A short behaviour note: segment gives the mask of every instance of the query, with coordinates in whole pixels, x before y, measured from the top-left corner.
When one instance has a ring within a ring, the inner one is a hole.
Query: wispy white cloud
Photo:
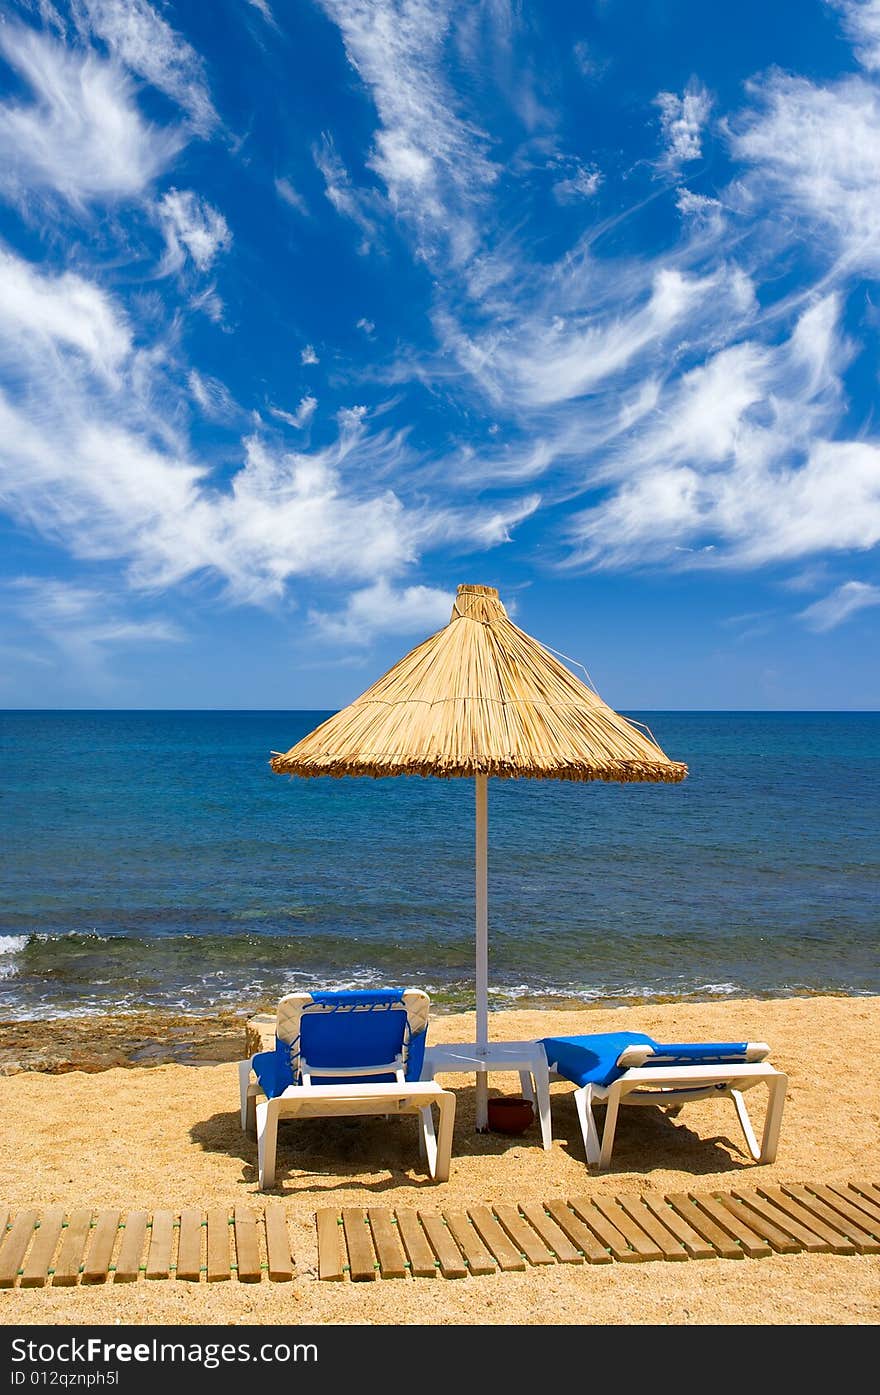
[[[31,193],[58,195],[80,209],[91,201],[109,202],[139,196],[167,166],[184,142],[177,128],[148,126],[138,110],[131,80],[116,62],[104,60],[94,53],[69,50],[47,34],[9,23],[0,26],[0,51],[31,89],[32,101],[0,103],[0,190],[21,201]]]
[[[840,586],[827,596],[815,602],[800,613],[798,618],[817,632],[827,632],[864,609],[880,605],[880,586],[856,581],[850,581]]]
[[[278,419],[297,429],[303,429],[311,420],[318,405],[316,397],[306,394],[301,400],[295,413],[290,413],[276,407],[270,407],[271,414]]]
[[[369,252],[378,234],[376,215],[384,215],[384,208],[377,191],[359,188],[354,185],[329,133],[324,133],[320,141],[313,146],[312,154],[316,166],[324,179],[326,197],[338,213],[354,222],[361,230],[363,237],[359,250],[363,255]]]
[[[283,201],[305,216],[309,215],[308,205],[302,196],[287,177],[276,177],[274,183],[277,194]]]
[[[220,252],[228,250],[233,238],[223,215],[208,202],[190,190],[180,191],[172,187],[160,199],[157,208],[166,239],[166,250],[163,266],[164,271],[179,271],[184,264],[187,252],[198,271],[206,271]]]
[[[841,392],[840,371],[849,359],[849,344],[837,334],[838,302],[830,296],[804,313],[788,340],[774,347],[747,341],[722,351],[672,385],[634,434],[621,440],[595,481],[614,482],[609,494],[573,521],[573,559],[594,565],[635,566],[660,563],[754,566],[800,559],[820,551],[866,550],[880,541],[880,446],[861,441],[836,441],[824,435],[837,424]]]
[[[583,77],[592,80],[597,80],[604,74],[609,65],[608,60],[600,55],[593,44],[583,40],[579,40],[574,44],[573,54],[576,66]]]
[[[588,165],[578,160],[569,162],[570,168],[564,171],[563,176],[553,183],[553,194],[559,203],[570,203],[592,198],[597,191],[602,181],[601,171],[594,166]]]
[[[13,374],[20,365],[15,350],[16,339],[20,336],[23,345],[30,341],[50,358],[57,348],[70,351],[87,362],[89,368],[105,382],[118,383],[123,366],[132,354],[132,334],[127,320],[97,286],[70,271],[55,276],[40,272],[33,266],[0,247],[0,343],[6,343],[5,367]]]
[[[661,263],[612,268],[571,259],[565,268],[553,267],[543,281],[535,276],[530,305],[520,307],[520,317],[501,331],[495,326],[479,336],[467,336],[453,323],[440,324],[449,347],[494,403],[528,409],[545,408],[581,397],[616,377],[620,387],[620,376],[647,354],[656,354],[685,334],[697,337],[716,325],[722,313],[741,319],[753,304],[751,286],[734,268],[724,268],[709,276],[695,276]]]
[[[123,64],[166,95],[189,115],[193,128],[201,134],[207,134],[216,124],[218,119],[209,93],[202,59],[187,41],[168,24],[146,0],[74,0],[73,11],[82,31],[88,32],[104,41],[112,54]]]
[[[702,154],[702,132],[708,120],[712,105],[712,100],[706,88],[697,79],[692,79],[681,96],[667,91],[660,92],[654,100],[660,111],[661,129],[665,148],[660,164],[674,166],[700,158]]]
[[[396,587],[385,578],[379,578],[369,586],[352,592],[339,612],[329,612],[313,609],[309,611],[309,620],[327,639],[348,645],[369,645],[380,635],[428,634],[448,623],[454,597],[452,593],[425,586]]]
[[[782,236],[787,244],[816,241],[817,252],[826,247],[848,271],[875,274],[880,270],[880,201],[876,198],[880,177],[880,89],[858,74],[821,86],[803,78],[776,71],[748,85],[752,103],[727,124],[732,155],[751,167],[743,186],[748,212],[773,207],[777,241]]]
[[[826,0],[827,4],[841,13],[844,32],[853,44],[856,56],[861,64],[870,71],[880,70],[880,0]]]
[[[258,428],[241,443],[241,462],[222,480],[192,453],[179,428],[178,368],[161,344],[141,345],[132,335],[125,315],[105,293],[70,273],[54,277],[7,253],[0,262],[0,362],[6,387],[0,391],[0,491],[6,510],[19,522],[82,561],[123,563],[131,588],[152,591],[172,587],[200,574],[217,577],[236,602],[266,603],[285,596],[291,584],[317,577],[364,587],[378,576],[393,578],[415,562],[423,549],[453,535],[459,549],[503,541],[522,504],[481,503],[452,517],[441,505],[419,498],[408,504],[401,492],[413,460],[402,431],[375,429],[363,406],[340,411],[335,439],[315,451],[286,451]],[[204,403],[218,403],[218,386],[197,375],[188,379],[189,392]],[[308,397],[300,405],[303,422],[312,410]]]
[[[23,623],[49,646],[48,652],[61,660],[73,679],[98,691],[116,688],[117,684],[108,662],[119,649],[184,642],[185,635],[178,625],[160,617],[137,618],[128,613],[120,599],[94,587],[50,577],[20,576],[6,583],[0,591],[0,605]],[[30,662],[47,662],[47,655],[38,651],[30,656]]]
[[[320,360],[314,348],[311,344],[307,344],[302,349],[300,354],[301,364],[309,366],[318,364]]]
[[[223,421],[231,419],[239,413],[239,409],[226,386],[216,378],[191,369],[187,375],[187,383],[191,394],[205,416],[212,420]]]
[[[197,312],[205,314],[209,320],[218,325],[223,325],[224,307],[223,301],[216,289],[216,284],[212,283],[200,286],[191,296],[189,302],[190,307]]]
[[[712,197],[699,194],[687,188],[683,187],[677,191],[676,202],[676,207],[684,216],[701,219],[718,218],[722,206],[720,200]]]
[[[477,214],[486,190],[497,178],[497,168],[488,156],[488,138],[465,117],[445,71],[444,58],[451,28],[451,7],[447,0],[320,0],[324,9],[339,27],[349,60],[370,92],[380,118],[369,163],[386,186],[392,208],[414,230],[419,254],[431,261],[440,254],[460,265],[476,253],[481,237]]]
[[[270,6],[267,0],[248,0],[248,2],[253,8],[257,10],[265,21],[274,28],[278,27]]]

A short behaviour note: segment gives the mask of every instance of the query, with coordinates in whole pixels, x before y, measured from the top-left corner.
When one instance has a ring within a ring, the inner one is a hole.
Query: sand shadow
[[[414,1116],[393,1116],[389,1119],[370,1116],[355,1118],[321,1118],[279,1120],[276,1156],[276,1182],[264,1195],[293,1196],[300,1192],[314,1194],[356,1188],[375,1195],[391,1189],[433,1190],[435,1186],[419,1153],[417,1123]],[[240,1164],[241,1172],[236,1184],[250,1189],[258,1186],[256,1138],[241,1131],[239,1109],[215,1114],[193,1125],[189,1131],[192,1142],[205,1151],[228,1156]]]
[[[358,1189],[374,1193],[402,1187],[432,1191],[435,1187],[419,1154],[417,1120],[413,1115],[387,1117],[375,1116],[291,1119],[279,1121],[276,1160],[276,1184],[266,1195]],[[474,1126],[476,1095],[474,1087],[456,1090],[456,1111],[451,1160],[498,1156],[515,1147],[542,1147],[538,1123],[534,1122],[524,1135],[477,1133]],[[191,1141],[204,1151],[228,1156],[242,1165],[238,1185],[257,1186],[257,1148],[255,1138],[242,1132],[238,1106],[195,1123],[189,1130]]]
[[[603,1176],[630,1173],[643,1176],[662,1170],[685,1172],[697,1176],[740,1172],[756,1165],[742,1138],[733,1138],[726,1134],[705,1135],[697,1132],[687,1123],[687,1113],[664,1109],[659,1106],[641,1105],[636,1108],[620,1108],[610,1166]],[[554,1143],[559,1143],[565,1152],[586,1164],[583,1140],[572,1097],[554,1100],[553,1127]],[[601,1138],[605,1113],[604,1105],[595,1109],[598,1130]]]

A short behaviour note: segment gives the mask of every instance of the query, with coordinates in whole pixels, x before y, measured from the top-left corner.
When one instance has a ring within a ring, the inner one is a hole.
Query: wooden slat
[[[733,1241],[730,1236],[709,1218],[691,1199],[686,1193],[667,1194],[666,1198],[669,1203],[703,1239],[709,1242],[723,1258],[740,1259],[745,1258],[743,1249]]]
[[[781,1228],[763,1214],[751,1209],[734,1196],[719,1192],[714,1194],[717,1201],[738,1220],[746,1226],[748,1232],[756,1234],[762,1239],[776,1252],[789,1254],[801,1252],[801,1244],[786,1230]]]
[[[631,1217],[617,1205],[613,1197],[596,1196],[593,1200],[595,1208],[601,1212],[607,1220],[624,1238],[633,1253],[639,1261],[659,1260],[663,1258],[663,1251]],[[631,1261],[630,1255],[625,1255],[623,1259]]]
[[[0,1207],[0,1245],[5,1237],[8,1220],[9,1220],[10,1212],[8,1207]]]
[[[546,1210],[578,1251],[582,1252],[586,1261],[595,1264],[610,1263],[612,1258],[603,1244],[599,1242],[594,1234],[563,1200],[545,1201]]]
[[[596,1208],[593,1203],[593,1199],[586,1197],[570,1198],[569,1204],[595,1234],[605,1249],[610,1251],[614,1258],[623,1262],[638,1262],[642,1257],[630,1247],[625,1237],[613,1222],[607,1218],[604,1211]]]
[[[641,1198],[645,1206],[657,1217],[659,1222],[680,1241],[689,1257],[693,1259],[713,1259],[718,1257],[718,1251],[701,1235],[663,1198],[647,1194]]]
[[[857,1253],[873,1252],[877,1242],[857,1224],[843,1216],[838,1210],[827,1205],[823,1199],[813,1194],[803,1185],[783,1183],[784,1192],[800,1203],[806,1210],[815,1215],[827,1225],[836,1229],[852,1243]]]
[[[773,1203],[763,1198],[756,1191],[734,1190],[733,1195],[750,1209],[793,1237],[798,1243],[801,1249],[814,1253],[828,1253],[831,1249],[830,1243],[803,1224],[789,1215]]]
[[[849,1189],[855,1194],[856,1198],[860,1199],[860,1204],[866,1200],[872,1207],[880,1211],[880,1190],[872,1188],[870,1184],[865,1184],[856,1182],[849,1184]]]
[[[435,1278],[437,1273],[436,1256],[427,1239],[416,1214],[405,1210],[395,1211],[398,1231],[409,1262],[410,1272],[413,1277]]]
[[[343,1229],[348,1253],[349,1273],[351,1281],[363,1281],[374,1280],[377,1276],[376,1259],[364,1208],[347,1208],[342,1211]]]
[[[92,1232],[91,1241],[82,1276],[82,1284],[93,1284],[106,1282],[109,1276],[109,1269],[118,1233],[120,1215],[116,1209],[100,1212]]]
[[[584,1256],[561,1229],[555,1220],[546,1213],[543,1203],[521,1203],[520,1210],[530,1224],[553,1253],[558,1262],[583,1264]]]
[[[526,1261],[493,1215],[487,1206],[472,1206],[468,1212],[469,1216],[478,1233],[502,1271],[525,1271]]]
[[[199,1282],[201,1269],[203,1225],[204,1216],[201,1210],[190,1208],[181,1210],[176,1268],[176,1279],[181,1280]]]
[[[0,1289],[7,1289],[14,1286],[27,1249],[33,1238],[38,1217],[36,1210],[28,1209],[16,1214],[11,1228],[7,1233],[0,1252]]]
[[[768,1256],[773,1252],[768,1243],[754,1230],[717,1201],[713,1196],[703,1193],[691,1193],[692,1200],[735,1241],[741,1246],[744,1253],[751,1258],[759,1258]]]
[[[296,1266],[293,1259],[286,1215],[282,1206],[275,1204],[267,1204],[264,1215],[266,1235],[268,1270],[270,1280],[278,1282],[291,1281],[296,1271]]]
[[[862,1195],[875,1202],[880,1202],[880,1183],[876,1183],[858,1181],[849,1184]]]
[[[337,1213],[333,1210],[324,1208],[316,1212],[316,1219],[318,1250],[318,1271],[320,1280],[341,1281],[344,1276],[344,1266]]]
[[[842,1216],[846,1224],[847,1232],[857,1245],[861,1243],[863,1253],[880,1253],[880,1227],[854,1205],[840,1196],[828,1186],[820,1185],[811,1185],[808,1189],[812,1194]]]
[[[619,1205],[650,1238],[659,1249],[664,1259],[672,1261],[686,1261],[688,1257],[687,1251],[681,1241],[675,1238],[638,1197],[619,1196],[617,1200]]]
[[[827,1225],[816,1215],[802,1206],[794,1199],[786,1195],[780,1186],[762,1185],[757,1186],[759,1195],[769,1201],[825,1241],[833,1254],[855,1254],[855,1246],[839,1229]]]
[[[92,1216],[92,1209],[82,1208],[70,1214],[68,1224],[63,1232],[60,1250],[54,1265],[53,1287],[72,1286],[78,1283],[80,1267],[89,1235]]]
[[[440,1272],[444,1278],[462,1278],[467,1276],[468,1269],[454,1240],[443,1220],[437,1213],[418,1211],[420,1222],[439,1262]]]
[[[258,1219],[254,1212],[246,1207],[236,1205],[234,1212],[234,1229],[237,1269],[237,1276],[240,1282],[259,1282],[261,1277],[259,1236],[258,1231]]]
[[[135,1282],[139,1275],[147,1228],[148,1215],[147,1211],[134,1211],[126,1214],[119,1251],[115,1266],[114,1283]]]
[[[494,1208],[495,1214],[500,1223],[519,1251],[525,1255],[531,1265],[537,1266],[555,1263],[555,1257],[520,1213],[517,1207],[510,1205],[496,1204]]]
[[[397,1228],[393,1221],[391,1212],[383,1208],[368,1208],[368,1218],[379,1265],[379,1271],[382,1278],[402,1278],[406,1276],[406,1261]]]
[[[169,1278],[174,1230],[173,1225],[174,1217],[170,1210],[153,1211],[148,1253],[146,1265],[146,1278],[151,1279]]]
[[[464,1255],[471,1273],[477,1275],[483,1275],[496,1272],[496,1264],[465,1212],[451,1211],[444,1211],[443,1215],[447,1225]]]
[[[866,1228],[876,1235],[880,1234],[880,1204],[876,1205],[852,1188],[841,1184],[828,1184],[828,1190],[836,1194],[865,1217]]]
[[[43,1287],[46,1283],[61,1233],[65,1214],[63,1208],[51,1208],[42,1215],[33,1243],[24,1265],[20,1283],[21,1288]]]
[[[226,1209],[212,1208],[207,1211],[207,1245],[206,1278],[209,1283],[231,1279],[230,1248],[230,1233],[229,1214]]]

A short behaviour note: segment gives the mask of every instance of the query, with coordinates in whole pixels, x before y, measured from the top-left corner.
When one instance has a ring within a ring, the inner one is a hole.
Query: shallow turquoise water
[[[285,712],[0,712],[0,1013],[21,1016],[159,1005],[193,1010],[256,1006],[300,985],[410,983],[428,988],[437,1007],[473,1007],[473,784],[463,780],[289,780],[269,771],[269,752],[286,749],[328,714]],[[648,723],[666,753],[689,764],[691,773],[682,786],[490,781],[490,986],[493,1006],[823,992],[878,993],[880,714],[656,713],[629,714]]]

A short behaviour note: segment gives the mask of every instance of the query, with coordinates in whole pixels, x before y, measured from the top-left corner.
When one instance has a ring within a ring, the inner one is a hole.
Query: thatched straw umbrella
[[[687,765],[670,760],[648,736],[610,708],[551,653],[510,621],[494,587],[460,585],[448,625],[418,645],[353,702],[309,733],[285,754],[272,753],[271,767],[276,773],[303,776],[401,776],[474,777],[476,789],[476,1025],[478,1053],[488,1046],[488,903],[487,892],[488,778],[548,778],[576,781],[679,782],[687,775]],[[485,1073],[478,1081],[477,1127],[485,1126]]]

